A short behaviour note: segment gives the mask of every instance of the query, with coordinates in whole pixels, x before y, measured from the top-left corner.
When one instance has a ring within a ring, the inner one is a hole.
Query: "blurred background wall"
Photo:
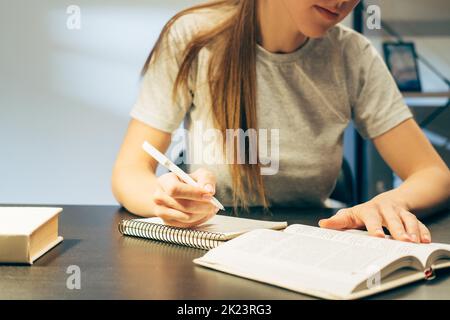
[[[389,29],[402,37],[405,42],[412,42],[418,54],[448,79],[450,78],[450,2],[446,0],[398,0],[394,1],[388,0],[364,0],[365,6],[376,5],[380,8],[385,26],[380,30],[369,30],[366,26],[364,33],[382,53],[382,43],[386,41],[391,42],[397,39],[390,34]],[[420,124],[432,114],[437,111],[443,111],[439,116],[422,128],[424,132],[446,163],[450,166],[450,129],[448,125],[450,121],[450,109],[444,107],[448,102],[448,85],[425,63],[419,59],[418,66],[423,93],[437,93],[441,94],[447,92],[447,97],[428,97],[424,94],[405,98],[405,102],[409,105],[415,116],[416,121]],[[387,165],[378,165],[376,160],[377,171],[374,175],[374,183],[367,183],[363,188],[372,189],[368,193],[368,198],[380,192],[376,187],[377,181],[376,176],[384,176],[383,167],[387,168]],[[398,186],[402,181],[394,175],[393,186]]]
[[[163,25],[172,15],[183,8],[199,2],[194,0],[111,0],[107,1],[93,0],[68,1],[64,0],[0,0],[0,203],[71,204],[115,204],[110,189],[110,177],[113,163],[129,120],[128,114],[137,96],[139,83],[139,71]],[[424,25],[431,23],[439,17],[440,21],[450,21],[449,0],[414,1],[410,0],[387,1],[383,2],[383,12],[392,20],[409,20],[411,16],[423,20]],[[450,44],[447,33],[431,39],[420,37],[419,49],[425,51],[448,75],[450,63],[448,52]],[[81,7],[81,30],[69,30],[65,24],[69,15],[65,12],[71,4]],[[441,84],[425,73],[430,80],[430,89],[437,89]],[[351,148],[347,146],[346,151],[349,158],[353,157]],[[344,23],[350,25],[351,18]]]
[[[110,191],[110,178],[113,163],[127,126],[129,118],[128,114],[136,98],[139,82],[139,72],[164,23],[179,10],[199,1],[191,0],[132,0],[114,0],[110,1],[92,0],[67,1],[63,0],[0,0],[0,123],[0,203],[19,203],[108,204],[115,203]],[[69,30],[66,26],[68,7],[74,4],[81,8],[81,30]]]

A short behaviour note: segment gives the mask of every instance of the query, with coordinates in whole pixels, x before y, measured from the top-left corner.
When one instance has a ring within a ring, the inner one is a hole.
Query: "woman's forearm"
[[[437,167],[424,169],[413,174],[404,181],[398,188],[380,195],[384,197],[390,197],[394,200],[401,203],[407,210],[418,215],[426,215],[439,210],[449,205],[450,191],[450,171]]]
[[[125,167],[115,168],[112,179],[112,183],[113,193],[117,201],[129,211],[142,216],[153,216],[152,211],[154,204],[151,198],[151,196],[158,186],[157,178],[153,172],[149,169],[144,167],[136,167],[131,166]]]

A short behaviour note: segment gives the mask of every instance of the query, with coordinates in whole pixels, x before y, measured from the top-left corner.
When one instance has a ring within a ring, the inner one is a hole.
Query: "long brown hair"
[[[225,135],[227,129],[241,130],[257,129],[256,102],[256,50],[257,28],[257,13],[256,0],[221,0],[195,6],[182,11],[173,17],[164,27],[142,70],[142,76],[146,73],[150,64],[154,62],[165,38],[172,25],[181,17],[202,9],[215,9],[220,10],[231,9],[231,14],[219,24],[208,30],[203,30],[194,36],[189,42],[183,52],[179,71],[173,87],[173,98],[174,100],[179,90],[188,90],[188,81],[192,66],[201,49],[207,46],[212,47],[212,54],[209,63],[208,78],[211,97],[215,126]],[[265,194],[265,190],[258,157],[256,164],[248,163],[240,164],[236,161],[230,166],[232,181],[234,207],[240,206],[247,208],[250,202],[258,199],[261,204],[267,208],[268,204]],[[235,141],[234,146],[243,142]],[[248,157],[247,147],[244,155]]]

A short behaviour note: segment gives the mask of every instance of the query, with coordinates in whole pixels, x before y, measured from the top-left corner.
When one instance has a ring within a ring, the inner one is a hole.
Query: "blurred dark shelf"
[[[449,98],[450,100],[450,91],[446,91],[448,92],[402,92],[402,95],[406,98]]]

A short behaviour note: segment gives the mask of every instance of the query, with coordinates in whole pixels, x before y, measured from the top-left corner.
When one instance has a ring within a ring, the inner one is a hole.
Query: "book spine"
[[[224,242],[223,235],[216,233],[181,228],[145,222],[133,220],[122,220],[118,226],[120,234],[132,236],[170,243],[206,250],[212,249],[218,246]]]

